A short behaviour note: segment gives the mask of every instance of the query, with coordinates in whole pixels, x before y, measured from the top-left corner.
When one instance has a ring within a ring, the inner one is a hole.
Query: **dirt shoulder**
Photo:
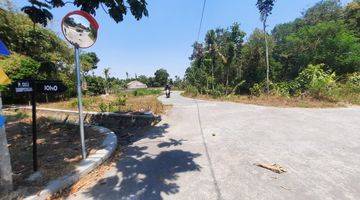
[[[266,96],[264,95],[259,97],[246,95],[233,95],[222,97],[215,98],[209,95],[199,95],[195,96],[183,93],[180,95],[187,97],[205,100],[233,102],[247,104],[259,105],[264,106],[283,107],[287,108],[288,107],[313,108],[327,108],[342,107],[346,107],[350,105],[345,103],[339,102],[323,101],[308,97],[292,97],[290,98],[278,96]]]
[[[32,162],[32,133],[31,118],[25,113],[7,111],[6,114],[8,120],[6,126],[6,130],[13,172],[14,184],[16,191],[26,191],[30,193],[35,193],[41,189],[45,184],[54,179],[67,174],[74,170],[74,166],[81,161],[81,151],[80,138],[77,126],[69,124],[58,123],[49,119],[40,116],[37,121],[38,126],[38,138],[37,142],[38,146],[38,160],[39,170],[43,176],[39,181],[29,183],[26,179],[33,173]],[[97,133],[93,128],[87,127],[85,130],[86,145],[88,155],[100,148],[105,136]]]

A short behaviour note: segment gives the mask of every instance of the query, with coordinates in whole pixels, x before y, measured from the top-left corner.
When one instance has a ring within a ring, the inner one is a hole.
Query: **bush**
[[[118,94],[116,99],[114,103],[114,106],[125,106],[126,104],[127,99],[128,99],[127,95],[123,94],[119,93],[121,94]]]
[[[161,94],[162,91],[158,89],[138,89],[134,91],[133,94],[135,96],[140,96],[153,95],[157,95]]]
[[[82,100],[82,104],[85,109],[87,109],[93,105],[94,101],[94,99],[90,97],[83,97]],[[74,108],[78,106],[78,100],[79,99],[75,98],[73,100],[72,99],[70,103],[71,107],[73,107]]]
[[[103,112],[108,112],[108,105],[106,103],[102,102],[99,104],[100,111]]]
[[[188,96],[195,97],[199,95],[199,92],[197,88],[196,87],[191,85],[187,85],[185,88],[185,94]]]
[[[256,83],[249,89],[250,91],[250,95],[254,96],[258,96],[257,97],[262,95],[263,93],[264,95],[264,83]]]
[[[308,65],[308,67],[303,70],[295,80],[296,89],[301,91],[302,92],[307,92],[312,96],[318,99],[331,99],[332,94],[331,94],[334,89],[336,88],[335,73],[326,73],[323,69],[324,65],[322,64],[318,64],[320,65]]]
[[[360,92],[360,72],[356,72],[358,73],[354,73],[348,76],[348,79],[346,83],[347,86],[355,90],[356,91]]]
[[[292,84],[288,82],[281,82],[279,83],[271,83],[270,86],[270,93],[273,95],[277,96],[290,97],[290,90],[292,86]]]

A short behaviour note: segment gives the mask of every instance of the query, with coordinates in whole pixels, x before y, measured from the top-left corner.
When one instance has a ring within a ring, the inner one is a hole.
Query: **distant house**
[[[132,81],[127,84],[127,89],[132,90],[134,89],[138,89],[147,88],[147,85],[139,81]]]

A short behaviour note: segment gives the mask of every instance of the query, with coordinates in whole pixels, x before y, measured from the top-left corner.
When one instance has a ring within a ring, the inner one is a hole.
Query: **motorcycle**
[[[167,89],[165,93],[166,94],[166,98],[170,98],[170,93],[171,93],[169,89]]]

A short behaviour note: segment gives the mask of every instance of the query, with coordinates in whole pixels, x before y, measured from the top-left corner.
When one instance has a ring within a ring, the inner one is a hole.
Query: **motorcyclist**
[[[166,93],[166,95],[169,99],[170,96],[171,86],[168,84],[166,84],[165,89],[164,89]]]
[[[171,90],[171,86],[168,84],[167,83],[164,90],[166,91],[167,90],[171,91],[169,90]]]

